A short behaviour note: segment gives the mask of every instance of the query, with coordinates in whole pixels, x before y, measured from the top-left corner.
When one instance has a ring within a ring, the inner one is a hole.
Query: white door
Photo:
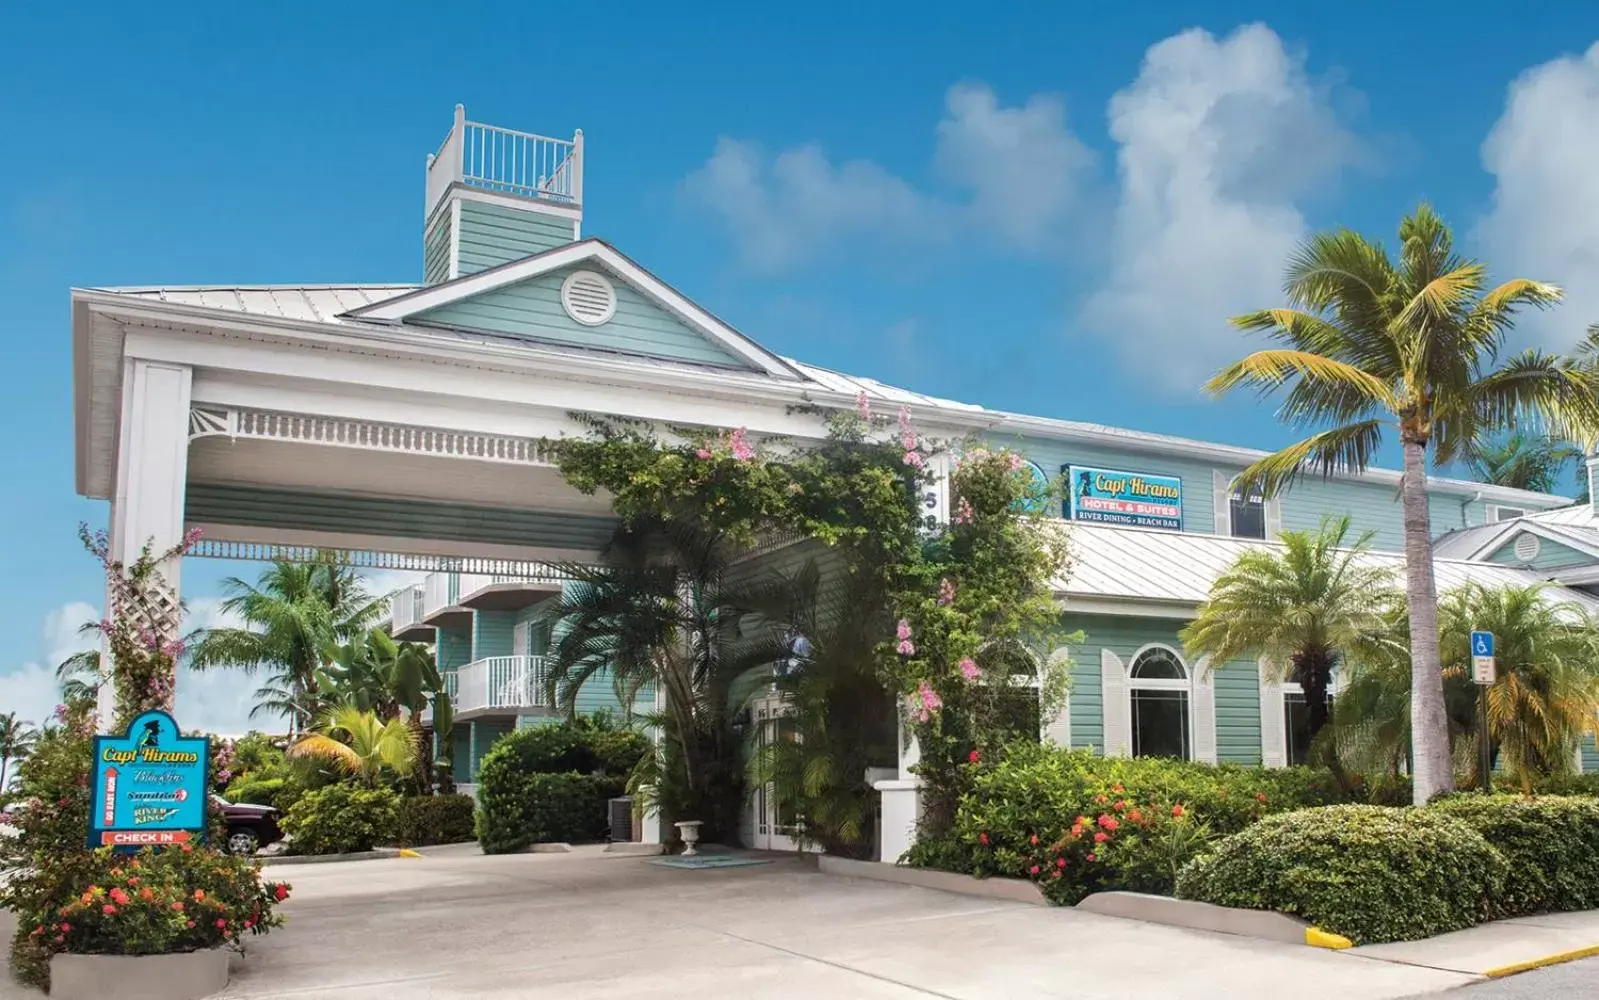
[[[782,806],[771,784],[756,787],[751,798],[750,811],[751,847],[762,850],[785,851],[800,851],[800,845],[794,838],[794,818],[790,811]],[[757,700],[752,707],[752,722],[758,750],[771,745],[778,740],[798,740],[798,734],[780,697],[773,696]]]
[[[512,642],[512,654],[516,656],[526,656],[531,655],[531,641],[532,621],[514,624]]]

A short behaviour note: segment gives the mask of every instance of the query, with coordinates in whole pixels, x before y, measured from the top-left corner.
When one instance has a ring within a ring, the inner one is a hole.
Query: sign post
[[[163,711],[149,711],[136,717],[122,736],[95,736],[92,781],[93,796],[86,844],[91,848],[108,846],[131,852],[146,846],[161,846],[204,841],[209,787],[209,740],[205,737],[183,737],[173,717]]]
[[[1494,684],[1496,679],[1495,640],[1494,633],[1487,631],[1472,631],[1470,639],[1474,682],[1477,686],[1479,706],[1479,766],[1482,789],[1485,793],[1491,792],[1491,754],[1488,719],[1488,688]]]

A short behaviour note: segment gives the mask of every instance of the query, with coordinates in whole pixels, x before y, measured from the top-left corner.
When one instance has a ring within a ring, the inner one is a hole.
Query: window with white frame
[[[1187,666],[1174,650],[1163,646],[1151,646],[1138,653],[1128,670],[1128,691],[1133,755],[1173,757],[1187,759],[1192,758],[1191,679]]]
[[[1527,513],[1526,509],[1509,506],[1490,504],[1487,508],[1487,523],[1495,523],[1515,519],[1523,516]]]
[[[1234,489],[1229,496],[1229,514],[1230,532],[1233,537],[1260,539],[1266,539],[1266,504],[1264,496],[1259,490]]]

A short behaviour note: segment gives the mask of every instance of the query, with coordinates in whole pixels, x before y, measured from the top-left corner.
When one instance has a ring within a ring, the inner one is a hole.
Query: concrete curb
[[[371,851],[324,855],[279,855],[257,858],[264,865],[293,865],[372,860],[408,856],[400,848],[379,848]],[[414,851],[409,856],[417,856]]]
[[[1044,906],[1050,905],[1037,886],[1026,880],[1000,877],[981,879],[970,876],[880,862],[861,861],[821,855],[817,860],[819,871],[825,874],[899,883],[966,895]]]
[[[58,954],[50,958],[51,996],[60,1000],[98,1000],[112,996],[134,1000],[196,1000],[224,990],[230,977],[230,953],[218,948],[201,951],[141,956]]]
[[[1076,905],[1078,910],[1127,919],[1339,950],[1351,947],[1353,943],[1341,936],[1322,931],[1295,917],[1280,912],[1223,907],[1207,903],[1150,894],[1114,891],[1091,894]]]
[[[1492,979],[1502,978],[1539,968],[1574,961],[1599,955],[1599,944],[1551,954],[1539,958],[1487,969],[1482,973],[1486,977]]]
[[[664,845],[632,842],[615,842],[605,845],[603,853],[607,855],[625,857],[658,856],[664,853]]]

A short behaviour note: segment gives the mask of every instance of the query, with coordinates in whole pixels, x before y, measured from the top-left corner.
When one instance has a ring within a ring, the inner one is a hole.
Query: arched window
[[[1188,759],[1192,757],[1191,714],[1191,682],[1189,670],[1175,650],[1162,646],[1150,646],[1139,652],[1134,658],[1129,669],[1128,689],[1133,755],[1174,757]]]

